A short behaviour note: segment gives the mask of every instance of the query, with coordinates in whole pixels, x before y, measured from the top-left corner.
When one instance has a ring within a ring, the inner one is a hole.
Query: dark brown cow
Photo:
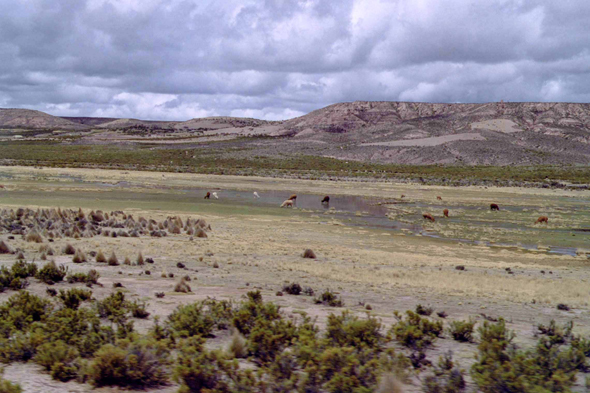
[[[448,218],[449,216],[449,211],[448,209],[444,209],[443,211],[443,215]]]
[[[494,203],[493,203],[490,205],[490,209],[493,211],[498,211],[500,210],[498,205]]]
[[[209,192],[207,192],[204,198],[205,199],[210,199],[211,193]]]
[[[437,196],[437,200],[442,200],[442,197],[441,196]]]
[[[548,217],[546,216],[540,216],[535,223],[536,224],[543,223],[548,224]]]
[[[423,216],[424,219],[427,219],[431,221],[431,222],[435,222],[435,218],[430,214],[428,213],[424,213]]]
[[[330,197],[329,196],[325,196],[321,202],[322,204],[326,203],[324,204],[329,204],[330,201]]]

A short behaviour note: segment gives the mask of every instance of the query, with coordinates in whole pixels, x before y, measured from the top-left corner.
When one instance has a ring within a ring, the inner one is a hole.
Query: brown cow
[[[448,218],[449,216],[449,211],[448,209],[444,209],[443,211],[443,215]]]
[[[297,197],[297,196],[296,194],[292,194],[288,199],[289,200],[295,201]]]
[[[322,204],[327,203],[325,204],[329,204],[330,200],[330,197],[329,196],[325,196],[321,202]]]
[[[540,216],[535,223],[536,224],[543,223],[548,224],[548,217],[546,216]]]
[[[403,194],[402,193],[400,198],[402,199],[405,198],[405,195]]]
[[[494,203],[493,203],[490,205],[490,209],[493,211],[498,211],[500,210],[498,205]]]
[[[423,216],[424,219],[427,219],[433,222],[435,222],[435,218],[430,214],[428,213],[424,213]]]
[[[437,200],[442,200],[442,197],[441,196],[437,196]]]
[[[204,198],[205,199],[210,199],[211,193],[209,192],[207,192]]]

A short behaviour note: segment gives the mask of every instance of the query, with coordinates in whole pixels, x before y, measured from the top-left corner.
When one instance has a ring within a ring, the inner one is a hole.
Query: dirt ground
[[[94,298],[101,299],[112,292],[114,282],[121,282],[128,297],[148,300],[151,317],[146,321],[136,320],[136,329],[143,332],[152,325],[154,315],[167,316],[178,305],[209,297],[238,300],[249,290],[260,288],[265,300],[279,303],[287,314],[309,313],[322,327],[329,313],[341,310],[314,304],[309,296],[275,296],[285,283],[295,282],[319,291],[329,288],[343,297],[345,308],[363,315],[367,304],[372,306],[371,314],[379,317],[388,329],[394,322],[393,310],[405,311],[422,304],[447,313],[446,321],[473,319],[482,322],[484,315],[505,318],[524,346],[532,344],[536,325],[554,319],[562,324],[573,319],[577,334],[590,334],[589,294],[590,262],[585,254],[562,255],[449,241],[375,228],[352,226],[325,215],[306,214],[300,209],[263,208],[259,209],[228,206],[223,199],[166,204],[167,198],[182,198],[187,188],[248,190],[262,193],[269,190],[317,194],[362,196],[378,201],[403,194],[415,201],[431,200],[437,194],[450,203],[472,203],[493,200],[508,205],[529,198],[588,198],[590,194],[561,190],[502,188],[449,188],[387,183],[356,183],[162,173],[72,169],[40,169],[25,167],[0,167],[0,209],[25,207],[102,209],[106,211],[122,210],[135,216],[161,220],[169,216],[205,218],[212,228],[207,239],[193,238],[183,233],[160,238],[101,237],[74,239],[58,239],[49,244],[57,251],[54,260],[75,272],[87,272],[90,268],[100,271],[102,287],[93,287]],[[21,384],[26,392],[79,392],[91,390],[90,386],[53,381],[34,364],[12,364],[5,369],[4,378]],[[133,262],[139,252],[155,261],[154,265],[114,267],[92,261],[76,265],[61,251],[68,242],[87,252],[101,250],[107,256],[114,251],[121,262],[127,255]],[[459,344],[446,334],[426,353],[431,361],[451,349],[458,364],[468,371],[478,344]],[[10,241],[7,233],[0,233],[0,238],[12,247],[23,249],[27,261],[39,260],[39,244],[25,242],[20,236]],[[187,274],[192,278],[190,295],[174,293],[173,288],[179,277]],[[33,279],[29,291],[45,296],[45,286]],[[304,259],[301,255],[306,248],[314,250],[318,259]],[[227,342],[227,336],[214,339],[209,345],[223,347]],[[0,264],[14,263],[14,255],[0,255]],[[555,307],[560,302],[573,307],[570,311],[560,311]],[[417,379],[406,391],[421,391]],[[119,192],[120,181],[128,185],[126,193]],[[6,300],[13,292],[0,293],[0,301]],[[581,391],[584,383],[582,375],[575,389]],[[155,292],[166,292],[165,298],[156,299]],[[93,390],[99,392],[118,391],[107,388]],[[177,387],[171,386],[158,391],[174,391]],[[175,266],[179,262],[186,264],[185,270]],[[71,287],[66,282],[55,287]],[[466,270],[456,270],[462,264]]]

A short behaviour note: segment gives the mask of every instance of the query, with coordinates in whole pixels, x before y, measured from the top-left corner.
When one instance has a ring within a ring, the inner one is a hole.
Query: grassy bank
[[[548,183],[547,179],[578,184],[590,184],[590,168],[583,166],[449,166],[438,165],[419,166],[371,163],[339,160],[325,157],[298,155],[278,157],[255,156],[251,158],[236,158],[230,157],[232,150],[214,145],[207,149],[122,146],[104,145],[68,145],[32,142],[5,142],[0,147],[0,160],[1,164],[38,165],[54,167],[92,167],[218,174],[273,176],[336,177],[350,177],[423,180],[428,183],[455,185],[459,183],[488,183],[501,185],[511,182]]]

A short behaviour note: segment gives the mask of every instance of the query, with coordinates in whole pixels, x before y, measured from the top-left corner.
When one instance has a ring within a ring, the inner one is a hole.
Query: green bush
[[[352,315],[349,311],[344,311],[339,317],[331,313],[328,317],[328,321],[326,331],[326,338],[330,340],[334,345],[342,346],[378,348],[384,341],[384,337],[382,333],[382,324],[378,319],[367,315],[367,319],[360,319],[356,316]]]
[[[519,350],[512,342],[516,334],[506,329],[505,320],[501,319],[495,324],[490,324],[486,321],[478,330],[480,334],[480,340],[476,362],[471,369],[471,377],[482,393],[503,392],[511,393],[515,392],[568,392],[575,381],[577,370],[585,368],[585,356],[578,348],[561,348],[561,344],[556,343],[542,336],[533,350],[525,351]]]
[[[194,304],[182,305],[176,308],[169,316],[167,320],[167,326],[173,333],[176,336],[185,338],[195,336],[210,337],[213,330],[215,322],[205,306],[201,301]]]
[[[474,327],[476,322],[471,320],[467,321],[453,321],[451,322],[448,330],[454,340],[462,342],[471,342],[473,339],[473,333]]]
[[[432,307],[427,307],[420,304],[419,303],[416,307],[416,314],[426,316],[430,316],[434,310],[433,309]]]
[[[288,347],[297,336],[297,327],[292,321],[288,321],[281,319],[277,319],[270,321],[263,318],[258,318],[248,337],[249,351],[260,363],[266,363],[273,362],[278,354]]]
[[[136,318],[143,319],[147,318],[150,314],[146,309],[147,304],[138,300],[135,300],[135,301],[128,303],[129,308],[131,311],[132,316]]]
[[[426,393],[459,393],[465,391],[466,385],[464,378],[464,371],[455,366],[450,352],[439,358],[438,364],[433,367],[432,374],[427,375],[422,382],[423,391]]]
[[[107,344],[97,351],[92,362],[89,366],[88,379],[93,386],[118,386],[141,389],[165,385],[170,380],[165,368],[169,363],[169,352],[156,342],[148,341],[135,341],[119,347]]]
[[[22,389],[19,384],[16,384],[4,379],[0,374],[0,393],[22,393]]]
[[[41,268],[36,274],[36,278],[48,284],[53,284],[53,283],[62,281],[67,274],[67,268],[62,265],[61,264],[58,268],[54,261],[50,261]]]
[[[282,291],[288,294],[295,295],[299,295],[302,291],[302,287],[297,283],[292,283],[290,284],[284,285]]]
[[[556,344],[562,344],[572,337],[573,321],[566,323],[563,327],[557,326],[556,321],[551,319],[550,324],[546,326],[542,324],[537,325],[539,333],[543,335],[547,335],[552,342]]]
[[[63,304],[66,308],[70,308],[76,310],[83,301],[91,300],[92,295],[92,291],[84,289],[74,288],[66,290],[59,290],[57,297]]]
[[[42,321],[48,316],[53,308],[50,301],[25,291],[21,291],[7,299],[7,301],[0,306],[0,333],[2,337],[8,338],[13,331],[26,331],[32,323]]]
[[[280,319],[280,307],[272,303],[263,303],[261,293],[258,291],[251,291],[247,293],[248,300],[242,303],[238,309],[234,313],[232,321],[233,326],[238,329],[238,331],[248,337],[251,331],[259,319],[263,319],[269,321]]]
[[[317,304],[321,304],[326,305],[332,307],[340,307],[344,306],[344,303],[342,299],[337,297],[334,293],[329,290],[327,290],[313,300]]]
[[[73,273],[67,276],[67,281],[70,283],[84,283],[97,284],[99,279],[100,275],[95,269],[91,269],[88,273]]]
[[[108,318],[114,321],[120,321],[124,320],[126,315],[128,312],[128,303],[125,299],[124,293],[120,291],[117,291],[100,301],[96,303],[96,306],[98,314],[101,318]]]
[[[33,359],[38,364],[44,367],[45,370],[50,372],[53,379],[63,381],[67,381],[76,377],[77,369],[74,364],[74,360],[79,356],[78,352],[76,348],[68,345],[60,340],[47,343],[42,345],[37,349],[37,353]]]
[[[423,349],[431,345],[435,338],[440,336],[443,330],[443,323],[440,321],[431,321],[425,318],[420,317],[419,315],[409,310],[405,312],[407,315],[405,320],[396,312],[394,314],[399,321],[392,327],[391,331],[395,336],[396,340],[406,347],[417,349]]]

